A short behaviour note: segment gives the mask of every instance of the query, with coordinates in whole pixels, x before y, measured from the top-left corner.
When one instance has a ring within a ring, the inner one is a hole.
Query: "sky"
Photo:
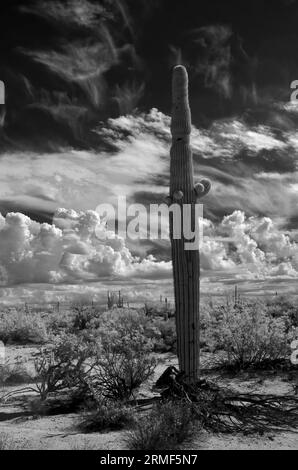
[[[104,241],[96,236],[95,229],[101,221],[96,209],[102,203],[116,204],[119,196],[125,196],[128,204],[159,204],[168,193],[171,97],[171,72],[174,65],[181,63],[188,69],[193,129],[191,139],[196,179],[209,178],[213,187],[204,200],[204,240],[201,252],[201,289],[203,294],[224,295],[237,285],[244,295],[275,294],[295,294],[298,277],[298,105],[291,100],[291,83],[298,78],[298,4],[296,0],[253,0],[241,2],[232,0],[122,0],[14,1],[1,2],[0,63],[0,80],[5,83],[6,101],[0,108],[0,297],[1,303],[68,301],[79,298],[105,302],[107,290],[122,290],[125,299],[131,301],[158,300],[160,295],[173,299],[170,245],[168,240],[124,240],[115,233]]]

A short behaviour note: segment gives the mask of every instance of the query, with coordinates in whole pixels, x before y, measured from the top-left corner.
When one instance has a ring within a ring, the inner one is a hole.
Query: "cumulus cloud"
[[[50,154],[39,154],[24,152],[2,155],[0,162],[0,195],[3,203],[33,207],[40,211],[54,211],[60,206],[67,208],[56,212],[54,225],[40,224],[21,214],[9,214],[1,220],[1,285],[43,282],[58,285],[65,283],[93,283],[114,278],[123,283],[130,279],[155,280],[166,279],[171,283],[171,271],[168,246],[149,240],[144,243],[125,241],[116,236],[105,244],[93,235],[94,228],[98,222],[98,214],[91,210],[101,203],[117,204],[117,196],[126,196],[128,203],[161,203],[168,191],[169,177],[170,117],[153,108],[149,113],[135,113],[108,120],[94,130],[104,144],[98,152],[90,151],[61,150]],[[204,246],[201,253],[202,278],[213,283],[245,282],[272,279],[272,287],[275,281],[296,279],[298,267],[297,237],[292,227],[286,228],[296,215],[298,198],[295,141],[294,131],[287,129],[278,133],[269,126],[252,125],[241,119],[218,120],[208,129],[193,129],[191,142],[194,154],[195,178],[208,177],[212,180],[212,190],[204,200]],[[281,158],[291,163],[288,170],[279,168]]]
[[[103,241],[98,238],[95,230],[100,224],[100,217],[96,211],[77,212],[72,210],[60,209],[56,214],[53,225],[36,223],[22,213],[8,213],[5,218],[1,215],[0,224],[0,251],[1,285],[12,285],[22,283],[58,283],[90,281],[94,281],[106,278],[132,278],[139,275],[143,278],[169,277],[171,271],[170,264],[165,262],[157,262],[153,256],[141,259],[134,257],[126,246],[124,240],[113,233],[109,233],[109,237]]]
[[[76,211],[69,209],[60,209],[56,212],[53,225],[39,223],[20,213],[10,213],[0,219],[0,282],[2,295],[10,295],[8,289],[13,289],[18,285],[47,285],[46,290],[51,290],[50,286],[85,285],[87,293],[92,291],[92,284],[102,282],[101,293],[103,286],[111,285],[126,286],[127,296],[132,299],[137,285],[147,295],[152,295],[157,290],[171,292],[172,276],[171,262],[162,259],[157,260],[152,254],[144,257],[138,257],[133,255],[124,239],[113,232],[106,232],[107,238],[99,237],[97,229],[101,223],[99,215],[96,211]],[[201,250],[201,264],[203,284],[209,283],[211,289],[221,285],[221,289],[232,282],[249,283],[258,279],[263,282],[270,279],[276,281],[296,279],[298,275],[298,244],[287,235],[268,217],[246,217],[242,211],[234,211],[231,215],[226,215],[218,225],[208,220],[204,220],[204,238]],[[63,299],[68,295],[64,288]],[[80,288],[80,293],[84,294],[84,288]],[[106,230],[101,224],[101,230]]]
[[[204,241],[202,249],[202,268],[207,271],[223,271],[227,272],[231,271],[235,274],[238,269],[238,280],[243,274],[246,279],[246,276],[263,278],[272,277],[297,277],[298,273],[297,268],[298,244],[294,241],[279,227],[268,217],[247,217],[241,210],[236,210],[232,214],[225,216],[219,224],[215,225],[209,223],[204,232]]]

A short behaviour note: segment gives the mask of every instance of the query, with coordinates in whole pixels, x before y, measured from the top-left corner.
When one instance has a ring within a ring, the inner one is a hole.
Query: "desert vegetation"
[[[157,302],[140,308],[120,308],[116,305],[109,309],[97,308],[92,305],[71,305],[66,312],[23,312],[19,309],[3,310],[0,316],[0,329],[7,353],[5,361],[0,365],[0,400],[2,421],[6,422],[5,409],[16,405],[26,421],[31,416],[41,420],[48,416],[75,415],[77,431],[87,436],[121,431],[126,448],[139,449],[162,449],[177,448],[207,428],[213,432],[264,432],[281,423],[281,404],[269,394],[269,416],[262,404],[262,396],[257,393],[241,397],[248,414],[242,423],[236,405],[238,398],[221,388],[227,373],[234,378],[268,372],[282,375],[291,387],[292,392],[287,393],[288,406],[293,408],[297,369],[290,361],[291,343],[297,336],[297,301],[275,296],[271,299],[234,301],[223,299],[203,303],[201,311],[201,367],[202,395],[195,405],[190,401],[191,391],[181,396],[168,387],[169,381],[156,388],[156,380],[167,367],[173,363],[177,351],[174,312],[173,308],[164,311],[164,306]],[[231,418],[235,425],[226,426],[222,419],[227,407],[233,411]],[[251,414],[257,407],[262,420],[259,429]],[[295,417],[291,416],[290,421],[283,422],[285,426],[295,426]],[[3,447],[8,446],[10,439],[4,438]],[[217,397],[217,409],[214,408],[215,392]],[[18,355],[10,356],[10,351],[18,351]],[[217,392],[222,399],[219,407]],[[215,379],[210,389],[209,379]],[[170,376],[177,386],[176,377]],[[255,396],[255,404],[249,401]]]

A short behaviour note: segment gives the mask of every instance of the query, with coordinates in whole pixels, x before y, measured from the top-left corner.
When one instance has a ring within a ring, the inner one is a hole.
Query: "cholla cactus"
[[[183,233],[179,240],[173,237],[174,224],[173,215],[170,211],[170,235],[171,241],[175,299],[176,313],[177,349],[180,371],[185,374],[185,380],[190,383],[197,382],[199,371],[199,300],[200,278],[200,263],[198,250],[185,250],[185,240]],[[183,204],[190,204],[191,210],[190,219],[192,230],[195,224],[195,205],[198,198],[206,194],[210,188],[210,181],[204,180],[194,186],[192,153],[190,148],[191,116],[188,99],[188,78],[186,69],[182,66],[176,66],[173,71],[172,92],[172,117],[171,126],[172,140],[170,170],[170,194],[167,199],[167,203],[176,203],[180,205],[182,211]]]

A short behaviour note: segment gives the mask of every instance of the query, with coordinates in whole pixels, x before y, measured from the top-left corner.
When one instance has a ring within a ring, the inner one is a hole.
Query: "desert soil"
[[[25,416],[22,405],[23,401],[21,395],[11,402],[0,405],[0,436],[4,435],[13,442],[14,448],[36,449],[87,449],[122,450],[127,448],[125,440],[126,436],[126,431],[84,434],[77,430],[80,419],[80,414],[73,414],[37,417]],[[298,449],[298,432],[279,432],[253,436],[246,436],[239,434],[220,435],[197,430],[191,441],[183,446],[186,449],[201,450],[208,449],[229,450],[240,449],[261,450]],[[236,376],[221,376],[220,381],[226,385],[242,391],[283,394],[290,393],[293,389],[293,380],[289,380],[289,373],[264,372],[254,373],[243,373]],[[178,365],[175,355],[168,353],[159,356],[160,361],[154,376],[147,385],[140,390],[140,397],[148,397],[154,394],[153,386],[156,380],[168,365]],[[9,357],[13,359],[20,355],[27,360],[26,366],[28,370],[32,370],[32,354],[36,348],[9,346],[8,351]],[[11,387],[4,390],[8,391],[19,387]],[[203,364],[207,357],[203,355]]]

